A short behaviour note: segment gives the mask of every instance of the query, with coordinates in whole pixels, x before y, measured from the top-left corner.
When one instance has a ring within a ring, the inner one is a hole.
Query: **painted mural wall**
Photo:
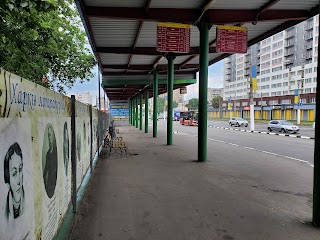
[[[0,170],[0,233],[1,239],[52,239],[55,235],[71,202],[72,179],[71,166],[71,99],[20,77],[0,69]],[[90,155],[94,155],[98,148],[98,140],[99,132],[103,137],[106,132],[99,128],[98,111],[93,109],[92,115],[93,135],[91,139],[90,106],[76,102],[76,135],[77,187],[78,189],[90,165]],[[93,144],[91,153],[91,141]],[[102,117],[107,119],[106,114]]]

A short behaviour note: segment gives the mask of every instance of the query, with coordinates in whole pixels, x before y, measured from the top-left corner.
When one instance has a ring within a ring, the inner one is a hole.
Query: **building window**
[[[282,70],[282,66],[280,66],[278,67],[272,68],[272,72],[282,71],[280,70]]]
[[[313,90],[314,94],[316,91],[316,87],[314,87]]]
[[[280,41],[275,43],[271,46],[274,48],[277,48],[283,45],[283,41]]]
[[[283,76],[283,78],[288,78],[288,73],[284,73]]]
[[[283,95],[288,95],[288,91],[283,91]],[[291,104],[291,99],[290,102]]]
[[[291,99],[283,99],[282,101],[281,99],[281,104],[291,104]]]
[[[288,86],[288,82],[283,82],[283,87],[284,87]]]
[[[280,55],[282,55],[283,51],[283,49],[279,49],[281,50],[274,51],[272,54],[272,57],[276,57]]]
[[[305,93],[311,93],[311,88],[305,88]]]
[[[317,67],[314,67],[314,72],[317,72]]]
[[[312,68],[307,68],[309,69],[305,69],[305,74],[312,73]]]
[[[306,78],[305,81],[306,85],[308,83],[312,83],[312,78]]]

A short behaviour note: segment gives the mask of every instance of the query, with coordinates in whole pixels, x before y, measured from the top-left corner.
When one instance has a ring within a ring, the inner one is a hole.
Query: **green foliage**
[[[95,60],[89,49],[85,48],[86,38],[77,11],[73,5],[73,0],[0,0],[0,67],[12,72],[18,75],[64,93],[64,87],[71,87],[77,81],[89,80],[92,76],[91,69],[95,64]],[[41,80],[43,76],[47,76],[48,82],[44,83]]]
[[[212,107],[215,108],[219,108],[220,106],[220,104],[223,100],[224,99],[220,96],[215,96],[217,97],[213,97],[211,103],[212,101]]]
[[[199,103],[199,99],[197,98],[193,98],[189,100],[188,104],[186,104],[186,106],[188,109],[189,110],[198,110]]]
[[[164,112],[165,104],[165,98],[158,97],[158,113],[163,113]]]
[[[173,102],[173,108],[176,108],[178,105],[178,103],[174,101]]]

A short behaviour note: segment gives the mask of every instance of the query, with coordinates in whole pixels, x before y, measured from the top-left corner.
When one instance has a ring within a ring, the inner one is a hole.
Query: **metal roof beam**
[[[147,13],[144,8],[136,8],[114,7],[86,7],[85,9],[85,14],[90,17],[112,18],[119,19],[125,19],[149,21],[177,22],[191,24],[197,20],[199,16],[199,9],[184,9],[162,8],[149,8]],[[242,23],[255,22],[257,15],[257,9],[208,9],[203,16],[203,20],[213,24],[225,24]],[[308,10],[264,10],[259,16],[259,21],[276,21],[299,20],[303,20],[309,17],[310,13]]]
[[[152,64],[150,65],[130,65],[129,67],[126,65],[102,65],[102,68],[105,69],[110,69],[127,70],[125,69],[131,70],[144,71],[148,71],[153,69],[153,65]],[[185,65],[182,67],[181,68],[179,64],[174,65],[174,67],[175,70],[185,69],[196,68],[198,67],[198,64],[189,64]],[[156,70],[161,71],[167,70],[168,66],[165,64],[160,64],[162,65],[157,65]]]
[[[165,52],[161,52],[157,51],[155,47],[137,47],[133,49],[130,47],[97,47],[96,50],[97,53],[105,53],[122,54],[141,55],[148,55],[161,56],[165,54]],[[175,56],[196,55],[200,54],[199,53],[199,49],[196,47],[191,47],[189,53],[174,53]],[[209,50],[210,53],[216,53],[216,48],[214,47],[210,47]]]
[[[134,85],[144,85],[142,86],[149,85],[150,83],[150,79],[132,80],[128,80],[122,79],[124,80],[114,79],[110,79],[106,80],[103,80],[102,82],[102,86],[106,88],[110,88],[110,90],[112,86],[116,86],[116,88],[121,85],[129,85],[127,86]],[[182,85],[189,84],[193,84],[197,82],[197,80],[195,79],[174,79],[174,83],[175,85],[182,84]],[[159,85],[167,86],[167,79],[159,79]]]
[[[133,76],[142,75],[149,76],[149,72],[148,71],[144,72],[113,72],[103,71],[102,75],[105,76],[123,76],[124,79],[127,76]],[[188,74],[193,74],[196,72],[194,71],[183,71],[181,72],[175,72],[175,75]],[[132,81],[134,81],[133,79]]]

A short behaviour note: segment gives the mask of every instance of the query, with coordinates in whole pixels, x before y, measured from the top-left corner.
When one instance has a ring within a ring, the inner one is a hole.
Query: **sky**
[[[89,82],[85,82],[83,83],[77,82],[71,89],[67,90],[67,95],[69,96],[78,92],[80,93],[84,93],[89,92],[92,96],[92,104],[95,105],[95,100],[98,95],[98,69],[96,66],[95,68],[91,71],[95,73],[95,75]],[[223,64],[223,60],[219,62],[217,62],[217,63],[210,66],[209,65],[208,74],[208,86],[216,88],[223,87],[223,75],[224,71]],[[197,75],[197,83],[189,86],[187,88],[187,93],[185,96],[185,100],[188,100],[192,98],[198,98],[199,89],[198,74]],[[101,96],[102,98],[104,93],[102,88],[100,86]]]

